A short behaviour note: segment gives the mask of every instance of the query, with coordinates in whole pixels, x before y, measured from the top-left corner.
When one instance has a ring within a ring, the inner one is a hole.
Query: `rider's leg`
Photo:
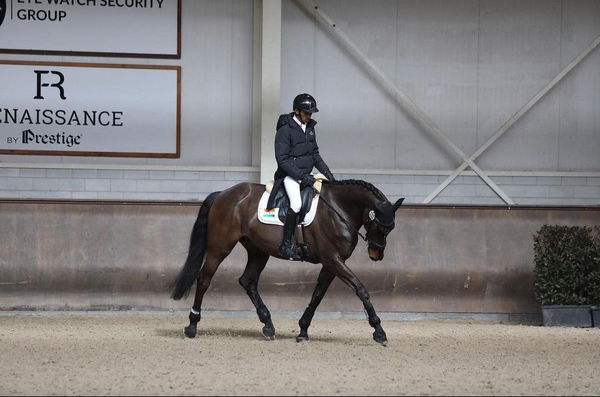
[[[285,176],[283,183],[290,202],[290,208],[296,214],[300,212],[302,205],[302,200],[300,190],[300,183],[296,180],[289,176]]]
[[[301,199],[299,182],[288,176],[286,176],[284,180],[284,186],[290,202],[290,208],[287,213],[285,222],[283,228],[283,238],[279,250],[281,255],[292,260],[300,260],[301,256],[297,248],[298,247],[293,247],[293,239],[294,233],[298,220],[298,212],[300,211],[302,203]]]

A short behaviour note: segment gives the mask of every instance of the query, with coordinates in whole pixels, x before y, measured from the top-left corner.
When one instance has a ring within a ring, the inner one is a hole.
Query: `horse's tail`
[[[209,211],[215,199],[220,192],[213,192],[206,197],[200,208],[198,216],[192,230],[191,234],[189,252],[186,261],[175,282],[171,296],[174,300],[178,300],[185,296],[187,297],[192,286],[200,273],[207,246],[207,228]]]

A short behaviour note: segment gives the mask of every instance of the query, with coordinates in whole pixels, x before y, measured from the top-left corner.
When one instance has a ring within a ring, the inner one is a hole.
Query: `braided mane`
[[[384,194],[372,184],[368,182],[361,180],[348,179],[346,180],[327,181],[327,183],[334,185],[352,185],[361,187],[371,192],[374,196],[382,201],[389,201]]]

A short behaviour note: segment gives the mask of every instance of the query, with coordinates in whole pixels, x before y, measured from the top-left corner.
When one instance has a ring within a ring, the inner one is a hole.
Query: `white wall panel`
[[[281,51],[281,76],[280,109],[282,113],[291,112],[293,99],[296,94],[306,92],[318,97],[315,91],[315,52],[316,26],[307,14],[293,2],[283,0],[282,4]],[[319,107],[323,108],[321,98],[317,98]],[[275,129],[277,120],[273,120],[273,128]],[[314,119],[320,120],[319,116]]]
[[[600,169],[600,48],[596,48],[579,66],[576,72],[566,78],[559,88],[560,96],[560,128],[558,162],[558,169],[569,171],[591,171]],[[593,40],[600,35],[600,1],[594,0],[564,1],[563,10],[562,39],[561,44],[561,64],[565,65]]]
[[[252,162],[252,65],[253,48],[252,37],[253,11],[251,1],[243,0],[237,0],[232,2],[232,44],[231,49],[232,80],[230,117],[232,121],[230,135],[231,139],[230,150],[231,158],[227,165],[240,166],[250,166]]]
[[[395,110],[388,96],[356,62],[350,60],[347,53],[331,35],[327,34],[319,24],[316,43],[315,82],[316,92],[323,100],[321,107],[324,111],[320,127],[326,134],[321,133],[319,139],[321,150],[327,154],[336,153],[327,157],[331,167],[363,168],[394,168],[395,150]],[[323,2],[323,6],[335,18],[336,22],[367,55],[389,76],[393,76],[395,69],[396,3],[392,1],[381,1],[366,7],[363,1],[331,1]],[[376,24],[368,21],[378,20]],[[341,14],[345,18],[336,18]]]
[[[185,39],[192,41],[184,49],[187,63],[184,67],[184,74],[193,75],[195,82],[183,86],[188,95],[189,103],[185,113],[188,134],[182,142],[182,158],[186,164],[217,165],[251,165],[251,142],[252,59],[252,2],[236,0],[217,0],[213,1],[195,1],[186,3],[193,18],[187,21],[193,30]]]
[[[504,123],[560,72],[560,36],[561,2],[557,0],[505,1],[481,1],[481,27],[480,31],[478,141],[482,143],[495,133]],[[558,96],[552,91],[481,156],[478,164],[484,169],[550,170],[557,168],[558,108]]]
[[[319,0],[318,5],[356,45],[422,109],[426,112],[457,146],[468,155],[475,151],[600,33],[600,2],[595,0],[451,0],[401,1]],[[282,111],[288,111],[291,98],[298,92],[308,91],[315,95],[323,112],[318,114],[320,146],[332,168],[401,169],[451,169],[460,165],[460,159],[436,138],[417,126],[332,34],[293,0],[283,1]],[[483,170],[591,171],[600,169],[600,136],[598,122],[600,111],[600,51],[596,49],[477,160]]]
[[[477,79],[477,66],[478,2],[469,0],[430,1],[398,1],[398,37],[396,82],[400,89],[411,97],[415,102],[460,149],[469,154],[475,150],[477,99],[476,83]],[[398,107],[397,115],[398,155],[396,162],[397,168],[410,169],[447,169],[459,165],[457,155],[441,143],[437,137],[429,135],[425,130],[416,127]]]

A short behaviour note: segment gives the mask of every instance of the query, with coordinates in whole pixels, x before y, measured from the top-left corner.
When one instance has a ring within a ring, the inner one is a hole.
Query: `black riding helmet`
[[[319,111],[316,104],[316,100],[310,94],[305,93],[297,95],[294,99],[293,104],[293,109],[297,108],[304,111],[308,113],[315,113]]]

